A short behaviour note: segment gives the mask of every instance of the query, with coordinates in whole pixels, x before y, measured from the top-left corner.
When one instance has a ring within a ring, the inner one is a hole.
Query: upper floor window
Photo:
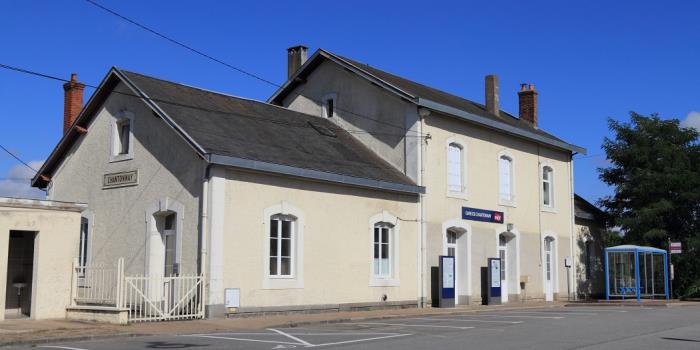
[[[295,227],[296,219],[288,215],[275,215],[270,218],[269,247],[269,275],[272,277],[293,277],[294,273],[295,259],[295,243],[296,238]]]
[[[463,149],[458,143],[450,143],[448,146],[447,158],[448,170],[447,168],[448,176],[448,186],[449,192],[464,192],[463,169]]]
[[[393,231],[393,226],[390,224],[381,222],[374,225],[373,254],[373,269],[375,277],[387,278],[391,276],[392,270],[392,247],[393,241],[392,237]]]
[[[323,97],[322,102],[322,116],[325,118],[331,118],[335,116],[336,105],[337,95],[334,93],[327,95]]]
[[[115,117],[112,123],[112,130],[111,161],[116,161],[129,159],[133,158],[133,114],[127,111],[123,111]]]
[[[510,202],[514,201],[513,186],[513,160],[509,156],[503,155],[499,157],[499,197],[501,201]]]
[[[553,207],[553,169],[547,165],[542,168],[542,201],[543,206],[548,207]]]

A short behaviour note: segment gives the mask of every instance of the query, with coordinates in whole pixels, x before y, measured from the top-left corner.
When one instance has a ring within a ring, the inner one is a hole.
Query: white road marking
[[[410,318],[410,320],[430,320],[449,321],[470,322],[492,323],[497,323],[518,324],[525,322],[523,321],[508,321],[490,320],[486,320],[466,319],[444,318]]]
[[[216,339],[235,340],[255,342],[268,343],[278,344],[295,345],[300,345],[299,343],[295,343],[280,341],[262,340],[231,337],[218,336],[210,335],[185,335],[183,336],[198,337]]]
[[[380,337],[376,337],[363,339],[359,339],[346,341],[342,341],[329,343],[319,344],[311,346],[312,347],[318,347],[345,344],[363,342],[367,341],[376,340],[386,339],[400,337],[412,335],[413,334],[396,334],[394,335],[384,336]]]
[[[602,312],[614,312],[625,313],[629,311],[625,310],[609,309],[590,309],[587,307],[586,307],[580,311],[587,311]],[[577,310],[570,310],[577,313],[579,310],[575,309]]]
[[[298,336],[304,336],[302,335],[311,336],[319,336],[330,335],[334,336],[343,335],[382,335],[380,336],[387,335],[396,335],[400,333],[374,333],[376,332],[369,333],[363,332],[359,333],[353,332],[340,332],[338,333],[289,333],[287,334]]]
[[[457,326],[439,325],[414,324],[387,323],[373,322],[354,322],[348,324],[367,325],[379,325],[392,326],[413,327],[436,328],[442,328],[463,329],[471,329],[476,327],[461,327]]]
[[[559,316],[547,316],[525,315],[494,315],[490,314],[488,315],[478,314],[471,317],[490,317],[511,318],[524,318],[545,319],[562,319],[565,317]]]
[[[509,311],[508,314],[538,314],[559,315],[591,315],[589,316],[599,315],[596,313],[573,312],[559,312],[539,311]]]
[[[301,345],[309,346],[313,346],[314,345],[310,343],[293,335],[292,335],[276,329],[269,328],[268,330],[275,332],[288,338],[296,341]]]
[[[72,347],[58,346],[36,346],[39,348],[51,348],[58,349],[75,350],[88,350],[86,349]]]

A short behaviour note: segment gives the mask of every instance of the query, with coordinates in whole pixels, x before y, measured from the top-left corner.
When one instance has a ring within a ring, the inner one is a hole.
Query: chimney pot
[[[288,78],[291,78],[294,73],[306,62],[308,53],[308,47],[301,45],[297,45],[287,49],[288,55]]]
[[[519,100],[519,119],[525,121],[537,129],[538,123],[538,110],[537,96],[538,94],[535,88],[534,84],[521,84],[521,90],[518,94]]]
[[[78,82],[76,73],[72,73],[71,76],[70,82],[66,82],[63,86],[64,92],[64,109],[63,132],[64,136],[67,133],[82,109],[83,105],[83,93],[85,85],[82,83]]]
[[[485,78],[485,92],[486,108],[488,112],[498,116],[500,112],[499,101],[499,90],[498,77],[495,75],[487,75]]]

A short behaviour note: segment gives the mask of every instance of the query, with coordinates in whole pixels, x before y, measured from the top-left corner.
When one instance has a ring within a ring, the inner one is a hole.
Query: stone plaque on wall
[[[103,187],[104,189],[120,187],[129,186],[134,186],[138,184],[138,173],[137,169],[132,171],[122,172],[117,173],[105,174],[103,180]]]

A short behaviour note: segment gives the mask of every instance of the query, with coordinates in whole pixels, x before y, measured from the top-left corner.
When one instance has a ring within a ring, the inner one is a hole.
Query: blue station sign
[[[486,222],[497,223],[503,224],[504,220],[504,212],[495,211],[473,208],[466,207],[462,207],[462,219],[469,220]]]

